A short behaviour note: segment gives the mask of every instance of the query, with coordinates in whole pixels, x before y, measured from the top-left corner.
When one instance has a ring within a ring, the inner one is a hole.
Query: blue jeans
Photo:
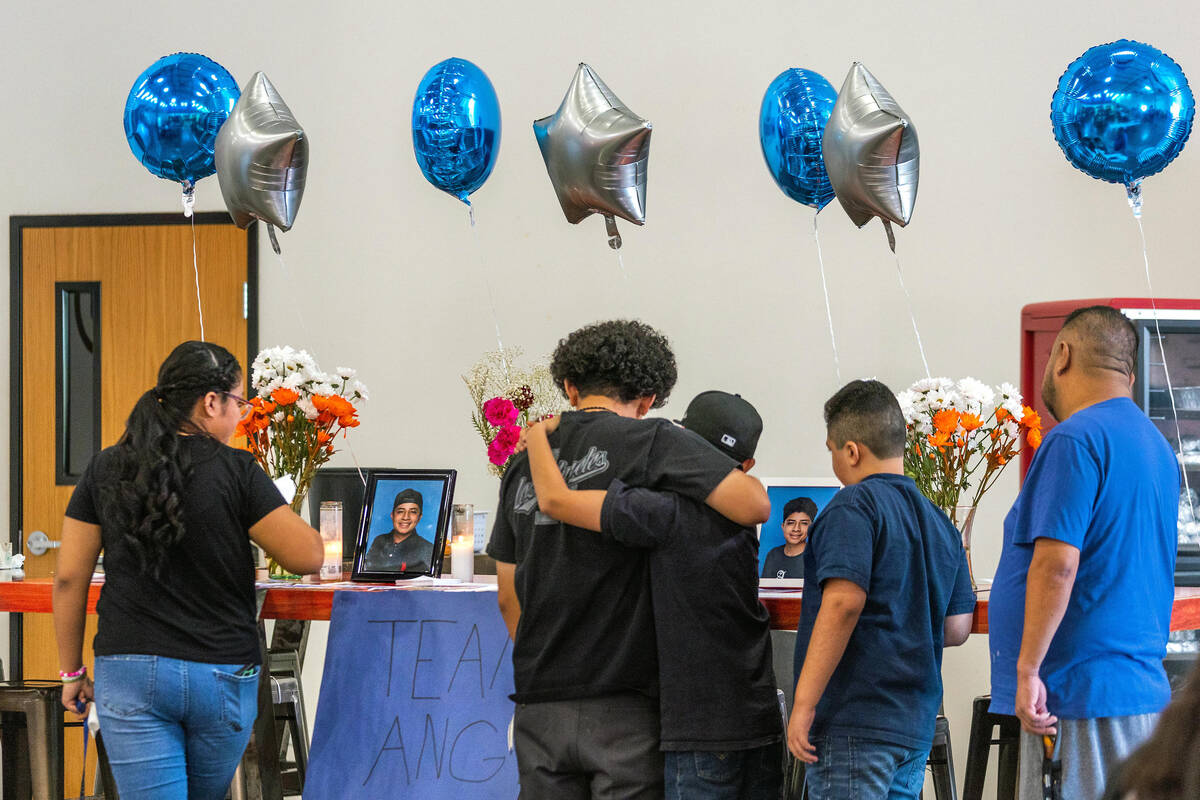
[[[741,751],[668,751],[664,753],[665,794],[666,800],[779,800],[782,786],[782,744],[777,742],[757,748]]]
[[[912,749],[900,745],[856,737],[835,736],[814,738],[818,762],[807,766],[806,776],[810,800],[917,800],[921,792],[929,749]]]
[[[95,657],[95,698],[104,744],[122,800],[222,800],[248,742],[257,713],[258,667],[246,675],[235,674],[244,666],[201,663],[156,656],[133,654]]]

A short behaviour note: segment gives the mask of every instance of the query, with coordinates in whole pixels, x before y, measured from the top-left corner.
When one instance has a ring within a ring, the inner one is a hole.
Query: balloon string
[[[836,377],[839,386],[842,382],[839,357],[831,311],[831,307],[818,230],[818,213],[813,216],[813,236],[817,251],[819,269],[824,296]]]
[[[195,225],[195,216],[189,215],[191,223],[191,228],[194,272],[197,304],[199,317],[200,333],[200,342],[206,341],[200,289],[200,283],[198,265],[197,247]]]
[[[931,374],[922,340],[913,308],[911,296],[905,283],[898,253],[894,253],[899,281],[904,294],[913,329],[927,377],[931,377]]]
[[[505,368],[505,380],[509,380],[509,365],[502,339],[501,329],[496,308],[492,285],[488,275],[487,267],[482,246],[478,235],[473,207],[468,204],[470,225],[482,276],[487,290],[489,305],[494,325],[497,342],[502,362]]]
[[[1148,258],[1148,249],[1139,205],[1134,214],[1141,240],[1145,274],[1155,325],[1155,334],[1161,359],[1176,432],[1179,457],[1185,492],[1188,501],[1189,513],[1194,522],[1195,513],[1182,445],[1183,444],[1181,428],[1163,342]]]
[[[347,436],[347,449],[351,457],[357,471],[360,479],[364,486],[367,486],[367,481],[365,475],[352,446]]]
[[[623,256],[621,250],[615,250],[616,253],[620,269],[623,277],[626,282],[628,282],[629,278],[623,262]]]

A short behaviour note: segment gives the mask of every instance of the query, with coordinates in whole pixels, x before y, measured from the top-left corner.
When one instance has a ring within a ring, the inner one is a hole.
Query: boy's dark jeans
[[[915,750],[901,745],[857,737],[832,736],[813,739],[819,762],[807,765],[806,778],[810,800],[917,800],[920,796],[930,749]]]
[[[587,699],[518,704],[514,720],[514,741],[521,787],[520,800],[656,800],[663,797],[663,761],[659,746],[658,699],[630,693]]]
[[[750,750],[717,752],[707,751],[670,751],[665,753],[665,800],[778,800],[782,787],[782,745],[777,742]]]

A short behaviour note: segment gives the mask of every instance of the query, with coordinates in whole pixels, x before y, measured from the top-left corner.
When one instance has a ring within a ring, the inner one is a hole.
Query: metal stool
[[[931,772],[936,800],[958,800],[954,771],[949,724],[948,719],[940,714],[936,720],[934,737],[927,765]]]
[[[279,761],[286,794],[302,794],[307,769],[309,744],[307,720],[301,682],[301,670],[298,653],[294,651],[268,652],[272,700],[278,741],[280,746]],[[289,737],[295,761],[290,762],[284,761]],[[294,782],[288,779],[294,777]]]
[[[964,783],[963,800],[982,800],[986,771],[991,745],[999,745],[997,793],[998,800],[1012,800],[1016,795],[1020,730],[1019,720],[1014,716],[992,713],[988,710],[990,703],[990,694],[974,699]],[[993,739],[993,733],[999,727],[999,734]]]
[[[60,800],[64,795],[64,741],[63,710],[60,703],[62,686],[58,681],[26,680],[0,683],[0,747],[3,773],[2,792],[5,798],[31,798],[35,800]]]

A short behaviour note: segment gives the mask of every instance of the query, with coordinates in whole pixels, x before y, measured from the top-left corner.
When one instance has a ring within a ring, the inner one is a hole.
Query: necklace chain
[[[607,411],[611,413],[611,409],[606,407],[598,406],[590,406],[586,407],[574,409],[579,412],[596,411]]]

